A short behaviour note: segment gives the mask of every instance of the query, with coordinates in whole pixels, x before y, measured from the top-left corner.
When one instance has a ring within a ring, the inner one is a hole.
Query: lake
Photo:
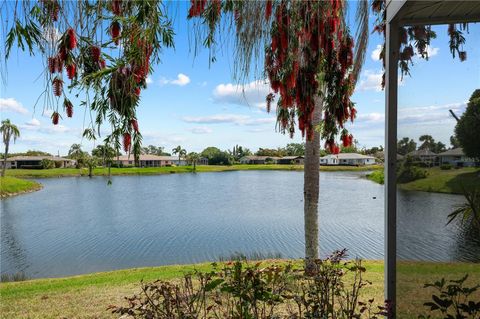
[[[280,255],[285,258],[303,257],[303,172],[273,171],[238,171],[228,172],[147,176],[112,176],[113,185],[108,185],[105,177],[85,178],[37,179],[45,186],[41,191],[1,200],[1,272],[10,274],[22,271],[29,277],[53,277],[126,268],[219,260],[236,254],[271,256]],[[348,248],[350,256],[372,259],[383,259],[383,197],[383,187],[364,178],[365,172],[321,172],[320,190],[320,247],[323,256],[336,249]],[[402,259],[442,261],[480,261],[480,239],[461,227],[458,223],[446,226],[446,216],[463,200],[462,196],[416,192],[399,192],[399,231],[398,256]]]

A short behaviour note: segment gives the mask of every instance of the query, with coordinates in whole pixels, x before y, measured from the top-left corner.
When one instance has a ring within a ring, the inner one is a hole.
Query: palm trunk
[[[193,168],[194,171],[196,171],[196,161],[194,161],[193,164],[194,167]]]
[[[5,150],[3,164],[2,172],[1,176],[3,177],[4,175],[5,177],[6,165],[7,158],[9,145],[8,141],[5,145]]]
[[[305,269],[307,273],[311,273],[315,268],[315,259],[318,259],[319,248],[318,247],[318,210],[319,188],[319,171],[320,133],[316,130],[311,141],[306,140],[305,153],[304,176],[304,220],[305,242]],[[321,121],[323,101],[320,97],[316,97],[315,106],[312,125],[316,128]]]

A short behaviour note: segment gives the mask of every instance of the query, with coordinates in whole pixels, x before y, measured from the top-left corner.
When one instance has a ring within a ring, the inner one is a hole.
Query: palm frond
[[[355,50],[353,72],[354,80],[355,84],[358,80],[361,69],[365,59],[368,44],[369,30],[369,5],[368,0],[362,0],[357,3],[356,20],[358,24],[356,29],[355,38]]]

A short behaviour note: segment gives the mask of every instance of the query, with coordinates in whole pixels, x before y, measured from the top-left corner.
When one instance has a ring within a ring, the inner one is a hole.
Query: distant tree
[[[353,145],[347,147],[341,146],[340,148],[340,152],[343,153],[358,153],[358,149]]]
[[[93,176],[93,170],[97,165],[97,159],[94,157],[87,154],[83,159],[85,164],[88,168],[89,171],[88,176],[91,177]]]
[[[406,154],[416,150],[417,146],[417,144],[414,140],[407,137],[405,137],[398,141],[397,146],[397,153],[402,155],[406,155]]]
[[[6,119],[1,122],[0,130],[1,134],[2,132],[3,142],[5,146],[5,149],[3,161],[3,167],[2,171],[1,176],[5,176],[6,164],[8,153],[10,142],[10,141],[13,137],[13,141],[15,144],[16,139],[20,136],[20,132],[17,126],[11,123],[9,119]]]
[[[165,152],[164,147],[158,146],[158,147],[153,145],[149,145],[146,147],[142,147],[141,152],[143,154],[155,155],[160,156],[169,156],[172,154]]]
[[[106,145],[97,145],[92,151],[92,156],[96,157],[102,160],[102,165],[105,167],[110,164],[113,160],[115,156],[119,155],[113,147]]]
[[[187,153],[188,152],[184,149],[179,145],[179,146],[175,147],[177,148],[172,149],[172,154],[178,154],[178,155],[179,165],[180,163],[181,157],[186,155]]]
[[[202,151],[200,155],[208,159],[209,165],[231,165],[232,161],[232,156],[227,152],[222,151],[219,149],[215,147],[208,147]]]
[[[290,143],[286,145],[285,149],[286,155],[291,156],[304,156],[305,154],[305,143]]]
[[[89,155],[81,149],[81,145],[76,143],[71,146],[68,153],[68,157],[76,160],[77,164],[77,167],[84,167],[86,163],[85,164],[86,157]]]
[[[450,143],[452,147],[453,148],[457,148],[461,147],[459,140],[457,139],[455,135],[451,135],[453,136],[450,136]]]
[[[465,111],[460,118],[455,128],[455,135],[466,156],[477,159],[480,159],[480,138],[479,134],[480,130],[480,89],[476,89],[472,95]]]
[[[369,149],[365,149],[365,154],[370,155],[374,155],[378,153],[379,152],[383,152],[384,149],[383,146],[379,145],[381,146],[376,147],[376,146]]]
[[[263,148],[259,148],[259,149],[255,154],[255,155],[260,156],[264,156],[281,157],[286,155],[286,150],[282,148],[273,149]]]
[[[237,145],[235,145],[232,151],[229,150],[230,155],[231,155],[234,160],[235,161],[239,161],[242,157],[252,155],[252,153],[248,148]]]
[[[464,190],[464,195],[466,200],[464,204],[459,205],[455,211],[448,215],[448,224],[454,220],[459,218],[462,222],[467,222],[473,224],[480,231],[480,188],[473,188]]]
[[[446,146],[444,143],[440,142],[436,142],[434,138],[430,135],[423,135],[419,137],[419,141],[423,143],[419,146],[419,149],[424,150],[429,150],[435,153],[439,153],[444,151],[446,150]]]
[[[187,155],[187,160],[192,166],[193,164],[193,170],[196,171],[196,165],[198,161],[200,158],[200,154],[199,154],[195,152],[192,152]]]

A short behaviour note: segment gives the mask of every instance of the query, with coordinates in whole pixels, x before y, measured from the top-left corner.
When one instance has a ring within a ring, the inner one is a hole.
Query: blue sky
[[[275,114],[265,113],[264,102],[268,89],[262,80],[256,81],[252,78],[245,88],[245,93],[233,82],[232,73],[233,60],[230,48],[218,53],[216,63],[208,65],[208,52],[204,50],[194,58],[188,25],[185,19],[178,15],[174,24],[176,48],[164,50],[162,64],[155,66],[155,71],[149,78],[148,89],[143,91],[138,112],[139,125],[144,137],[144,145],[152,144],[165,147],[167,151],[180,144],[189,151],[200,151],[209,146],[216,146],[222,149],[232,148],[236,144],[245,146],[255,151],[260,147],[274,148],[302,140],[298,133],[293,139],[275,132]],[[432,42],[430,61],[415,60],[415,64],[411,69],[411,77],[406,77],[399,87],[399,138],[406,136],[414,138],[427,133],[447,144],[456,122],[448,115],[448,109],[454,109],[459,116],[463,111],[465,104],[473,90],[480,87],[480,25],[472,25],[466,41],[467,61],[462,63],[452,57],[449,51],[446,25],[435,27],[438,37]],[[43,105],[41,99],[34,110],[34,106],[44,87],[42,73],[44,69],[42,59],[14,50],[8,63],[7,85],[2,87],[0,93],[1,119],[9,118],[20,127],[22,135],[11,148],[10,152],[18,152],[34,149],[65,155],[72,143],[81,143],[85,150],[91,150],[96,143],[81,138],[84,125],[88,125],[90,115],[76,105],[73,120],[65,116],[58,126],[52,126],[49,111],[42,115]],[[366,61],[353,100],[357,103],[358,119],[350,128],[360,146],[370,147],[384,144],[384,92],[380,90],[381,64],[375,53],[382,39],[376,33],[370,37]]]

